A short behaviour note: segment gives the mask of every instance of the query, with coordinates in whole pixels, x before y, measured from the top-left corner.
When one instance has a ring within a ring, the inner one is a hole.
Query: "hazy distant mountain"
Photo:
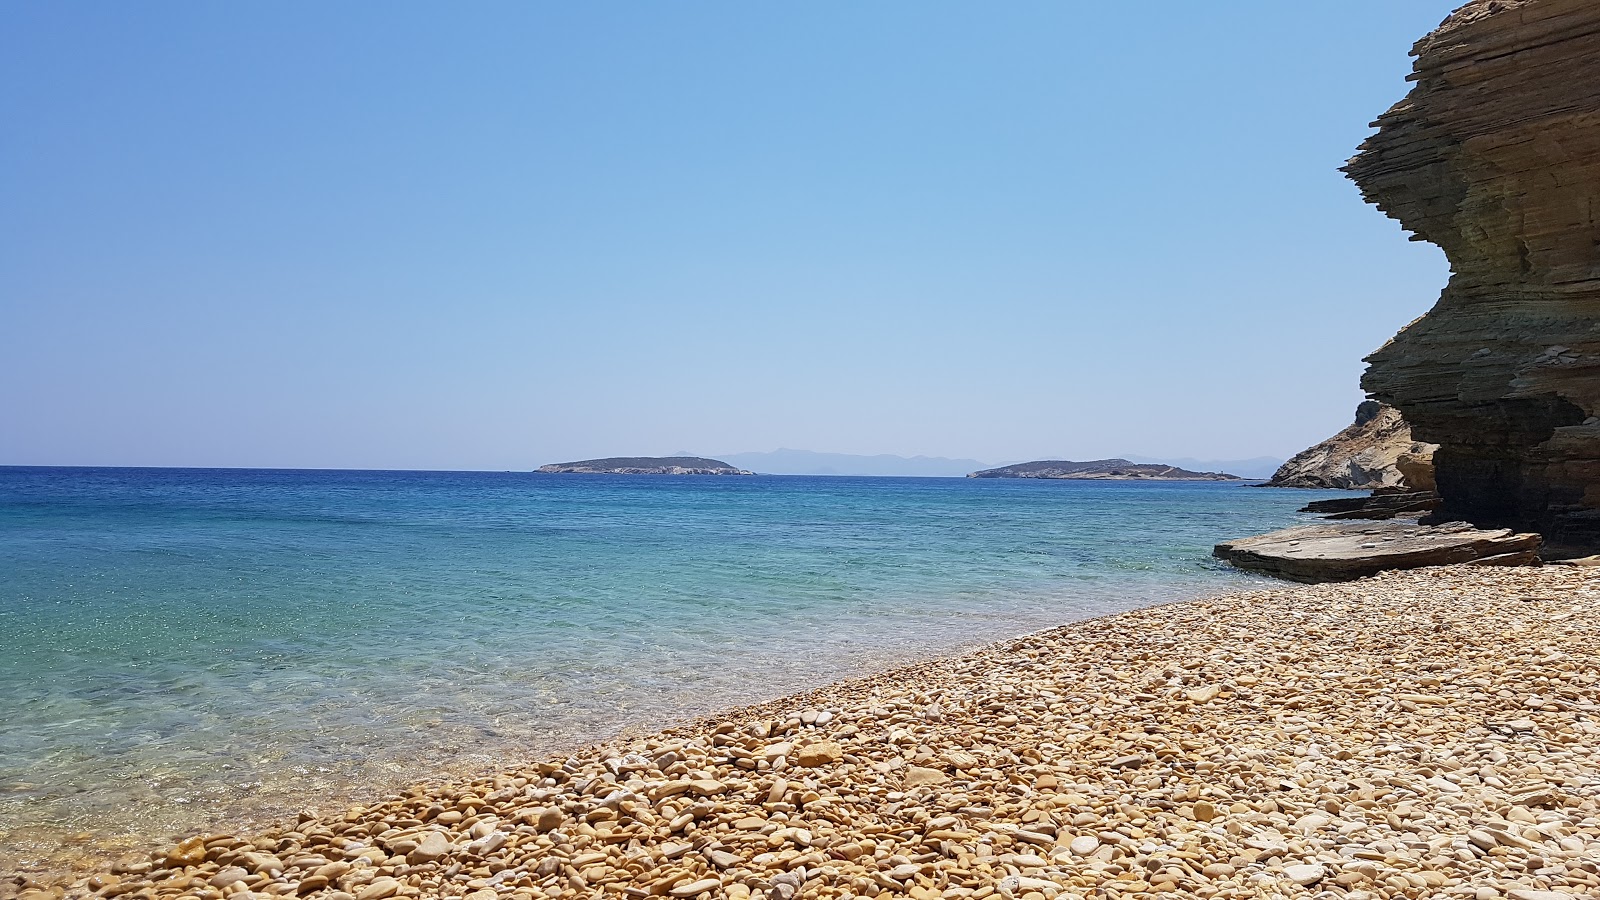
[[[1234,474],[1246,479],[1266,479],[1271,477],[1285,460],[1272,457],[1261,457],[1239,460],[1200,460],[1192,458],[1158,458],[1129,455],[1124,457],[1130,461],[1138,463],[1163,464],[1201,472],[1224,472]]]
[[[984,468],[987,464],[974,460],[918,456],[909,458],[895,455],[859,455],[787,449],[779,449],[774,451],[721,454],[717,457],[734,466],[764,474],[886,476],[915,477],[963,477],[970,472]]]

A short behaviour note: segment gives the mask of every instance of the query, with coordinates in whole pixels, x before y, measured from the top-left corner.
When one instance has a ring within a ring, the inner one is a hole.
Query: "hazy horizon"
[[[976,460],[921,455],[877,454],[848,454],[779,447],[771,451],[742,451],[730,453],[700,453],[682,450],[633,458],[695,457],[712,459],[762,474],[779,475],[831,475],[861,477],[963,477],[971,472],[1028,462],[1065,459],[1058,455],[1026,459]],[[1170,465],[1197,471],[1222,471],[1249,479],[1267,477],[1286,460],[1271,456],[1237,460],[1204,460],[1182,457],[1155,457],[1126,453],[1103,458]],[[533,471],[539,466],[627,456],[614,454],[609,457],[541,461],[529,469],[375,469],[363,467],[149,466],[103,466],[12,464],[0,463],[0,468],[85,468],[223,469],[317,471],[503,472],[508,471]],[[773,464],[773,460],[786,460],[787,464]],[[838,470],[829,470],[824,464],[832,464]]]
[[[1360,398],[1361,358],[1434,303],[1448,273],[1438,249],[1412,242],[1337,172],[1384,110],[1407,92],[1408,49],[1455,5],[1358,0],[1339,12],[1262,0],[1217,7],[1175,3],[1082,7],[1031,1],[997,8],[901,1],[863,7],[783,8],[720,3],[627,9],[488,3],[465,8],[284,6],[8,4],[0,8],[0,109],[15,139],[0,143],[0,380],[8,387],[0,464],[486,470],[682,447],[828,447],[834,452],[992,460],[1148,458],[1286,458],[1346,426]]]

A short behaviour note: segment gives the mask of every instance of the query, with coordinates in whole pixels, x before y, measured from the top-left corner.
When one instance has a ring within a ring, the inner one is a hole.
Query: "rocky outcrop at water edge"
[[[1600,4],[1587,0],[1472,0],[1415,46],[1414,89],[1375,123],[1378,129],[1344,169],[1366,197],[1411,233],[1442,248],[1454,273],[1436,305],[1370,357],[1363,387],[1374,397],[1399,409],[1416,439],[1440,445],[1433,461],[1444,518],[1543,533],[1555,555],[1582,555],[1600,550]]]

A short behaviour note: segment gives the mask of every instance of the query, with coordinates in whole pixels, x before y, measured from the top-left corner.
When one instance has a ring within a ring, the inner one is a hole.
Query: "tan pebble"
[[[380,877],[359,890],[355,896],[355,900],[382,900],[392,896],[400,890],[401,885],[399,881],[391,877]]]
[[[418,845],[406,855],[407,861],[412,865],[421,865],[434,862],[449,854],[452,848],[452,844],[446,836],[439,832],[429,832]]]
[[[1309,886],[1322,880],[1326,875],[1326,870],[1321,864],[1297,864],[1285,867],[1284,874],[1290,880],[1302,886]]]
[[[946,762],[954,768],[961,770],[977,768],[980,764],[979,758],[968,752],[957,750],[953,750],[944,752],[943,757]]]
[[[946,783],[950,779],[944,772],[934,769],[915,766],[911,766],[903,777],[902,782],[904,786],[908,788]]]
[[[547,832],[555,830],[561,826],[565,819],[565,815],[560,809],[552,808],[546,808],[536,816],[536,829],[541,832]]]
[[[193,866],[197,866],[205,861],[207,852],[204,838],[200,836],[194,836],[176,845],[166,856],[166,865],[175,868]]]
[[[338,878],[348,872],[351,867],[350,863],[342,861],[337,861],[320,866],[313,870],[312,874],[318,876],[324,877],[330,880]]]
[[[1217,808],[1209,801],[1202,800],[1196,802],[1193,806],[1193,815],[1196,820],[1203,822],[1209,822],[1214,820],[1218,814]]]
[[[721,881],[713,878],[707,878],[685,884],[673,888],[668,892],[674,897],[683,898],[694,897],[721,888]]]
[[[806,745],[796,752],[796,762],[800,767],[818,768],[834,764],[842,760],[843,752],[841,746],[837,743],[830,741],[825,741]]]
[[[233,866],[221,868],[209,881],[210,886],[221,889],[238,882],[244,881],[251,877],[251,874],[241,867]]]

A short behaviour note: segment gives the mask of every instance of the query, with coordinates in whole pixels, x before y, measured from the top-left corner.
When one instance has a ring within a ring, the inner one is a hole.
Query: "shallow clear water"
[[[1216,540],[1269,530],[1303,519],[1295,509],[1322,494],[1215,484],[793,477],[736,478],[459,473],[0,468],[0,870],[60,865],[75,855],[149,845],[224,819],[232,826],[378,792],[379,786],[509,766],[528,756],[740,702],[769,698],[867,668],[1123,609],[1251,584],[1208,557]]]

